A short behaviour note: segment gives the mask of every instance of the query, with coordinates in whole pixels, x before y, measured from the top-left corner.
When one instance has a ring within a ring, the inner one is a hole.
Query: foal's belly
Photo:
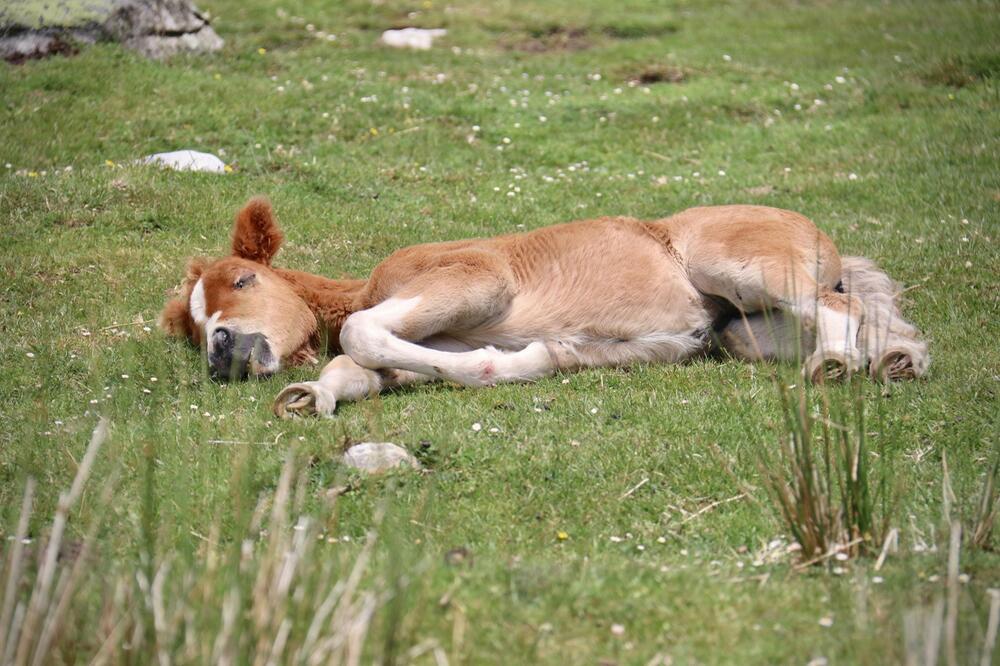
[[[715,315],[712,305],[675,271],[663,270],[640,281],[616,280],[614,275],[602,280],[596,275],[583,280],[560,282],[547,289],[540,286],[523,292],[514,297],[508,309],[496,319],[470,330],[453,332],[454,336],[476,346],[491,345],[506,350],[518,350],[535,341],[551,342],[555,350],[563,349],[581,365],[626,363],[636,360],[676,362],[700,351],[707,342]]]

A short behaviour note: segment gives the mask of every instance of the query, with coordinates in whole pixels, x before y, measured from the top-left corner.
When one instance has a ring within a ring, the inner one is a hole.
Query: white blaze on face
[[[206,316],[206,299],[203,280],[199,279],[195,286],[192,290],[189,302],[189,308],[191,316],[196,325],[202,328],[207,347],[208,352],[212,353],[212,334],[218,326],[218,320],[221,314],[221,311],[214,312],[210,317]]]
[[[207,319],[205,312],[206,307],[204,286],[202,279],[199,279],[190,294],[189,307],[190,313],[195,323],[200,326],[204,326]]]
[[[196,325],[200,327],[203,333],[207,354],[211,357],[214,351],[213,333],[220,327],[221,311],[216,311],[209,316],[206,311],[207,305],[203,280],[200,278],[190,293],[189,308],[191,316]],[[257,374],[276,372],[280,366],[280,359],[272,354],[268,355],[266,363],[261,363],[255,352],[251,361],[251,366]],[[224,325],[233,332],[239,334],[244,327],[239,321],[230,319]],[[264,342],[269,342],[266,336]]]

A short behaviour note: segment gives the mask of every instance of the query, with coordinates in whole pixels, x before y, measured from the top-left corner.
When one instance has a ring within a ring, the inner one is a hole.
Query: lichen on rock
[[[104,41],[117,42],[149,58],[162,59],[184,52],[199,53],[219,50],[224,42],[211,27],[207,18],[188,0],[8,0],[0,6],[0,57],[15,63],[56,54],[71,54],[77,50],[77,45]]]

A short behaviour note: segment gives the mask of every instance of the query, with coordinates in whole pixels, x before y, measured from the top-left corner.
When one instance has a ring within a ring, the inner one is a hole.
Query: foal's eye
[[[234,289],[238,290],[250,285],[255,281],[255,274],[250,274],[241,277],[237,279],[233,286]]]

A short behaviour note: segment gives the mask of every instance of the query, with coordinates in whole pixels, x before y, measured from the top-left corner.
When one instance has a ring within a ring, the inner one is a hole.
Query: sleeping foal
[[[368,279],[332,279],[271,265],[283,239],[267,199],[254,197],[237,215],[230,257],[191,261],[179,296],[167,302],[160,319],[162,329],[205,346],[213,374],[227,379],[269,375],[286,366],[315,361],[322,350],[337,354],[314,381],[289,385],[276,397],[275,410],[280,416],[314,413],[331,416],[338,401],[359,399],[402,384],[441,378],[467,386],[526,381],[577,368],[622,365],[640,361],[676,363],[716,347],[742,359],[804,359],[804,376],[813,381],[841,378],[865,370],[883,382],[923,376],[930,360],[918,330],[902,319],[896,303],[897,285],[866,258],[840,257],[832,241],[802,215],[774,208],[740,205],[693,208],[653,222],[618,216],[568,223],[495,238],[429,243],[400,249],[375,267]]]

